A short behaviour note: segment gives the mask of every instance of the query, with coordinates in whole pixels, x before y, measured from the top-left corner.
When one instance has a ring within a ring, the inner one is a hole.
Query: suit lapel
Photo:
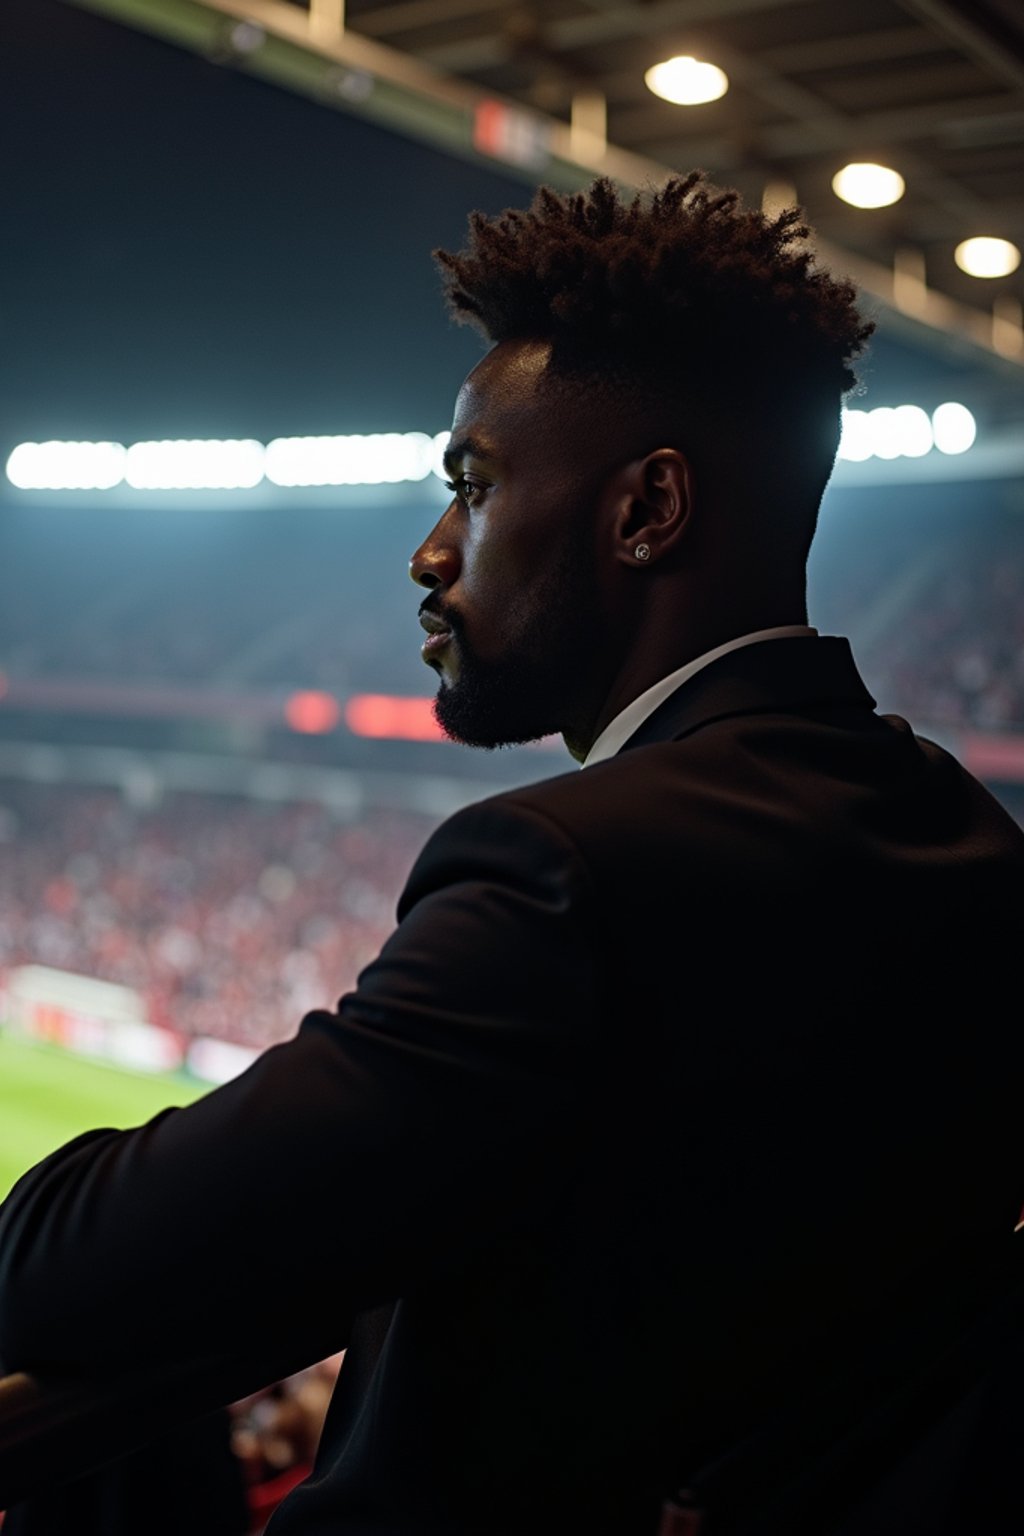
[[[729,653],[706,666],[661,703],[625,742],[620,752],[662,741],[679,739],[717,719],[749,713],[805,712],[853,706],[873,711],[875,702],[857,671],[848,641],[840,637],[798,637],[758,641]]]

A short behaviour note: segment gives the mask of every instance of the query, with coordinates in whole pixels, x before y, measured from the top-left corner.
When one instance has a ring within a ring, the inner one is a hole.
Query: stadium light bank
[[[14,447],[6,462],[6,478],[18,489],[32,491],[108,491],[122,485],[141,491],[248,490],[266,482],[281,488],[360,486],[422,482],[432,476],[445,477],[441,458],[450,433],[388,432],[376,434],[277,438],[265,445],[253,439],[199,439],[139,441],[128,446],[112,441],[67,441],[25,442]],[[920,458],[935,449],[946,455],[964,454],[976,440],[976,425],[970,410],[957,402],[946,402],[929,414],[917,405],[844,410],[839,458],[856,464],[872,457],[885,460]]]
[[[141,491],[250,490],[265,481],[282,488],[383,485],[425,481],[433,473],[443,478],[441,458],[450,433],[389,432],[376,434],[277,438],[265,445],[253,439],[203,439],[140,441],[127,446],[116,442],[56,441],[19,443],[9,455],[6,466],[7,479],[21,490],[110,491],[122,485]]]

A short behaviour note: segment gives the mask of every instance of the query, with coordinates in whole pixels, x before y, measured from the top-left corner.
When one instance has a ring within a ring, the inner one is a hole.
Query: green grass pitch
[[[0,1030],[0,1198],[4,1197],[18,1177],[41,1158],[85,1130],[110,1126],[124,1129],[141,1123],[168,1105],[183,1105],[201,1096],[209,1088],[182,1075],[160,1076],[132,1072],[79,1057],[61,1049],[29,1041]]]

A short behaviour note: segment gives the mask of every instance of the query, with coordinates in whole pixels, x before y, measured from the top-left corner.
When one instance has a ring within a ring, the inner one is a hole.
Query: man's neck
[[[773,616],[765,622],[737,621],[731,625],[706,626],[701,638],[707,643],[691,640],[686,646],[663,646],[647,651],[640,645],[635,646],[608,693],[592,725],[585,728],[566,728],[562,734],[566,747],[572,757],[582,765],[594,745],[607,728],[627,707],[666,677],[707,657],[719,648],[745,636],[782,628],[807,626],[806,610],[802,606],[796,615]]]

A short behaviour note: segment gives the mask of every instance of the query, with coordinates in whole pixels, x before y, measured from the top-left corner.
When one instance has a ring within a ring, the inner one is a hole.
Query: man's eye
[[[447,488],[466,505],[475,505],[477,499],[484,491],[484,486],[477,482],[472,481],[460,476],[457,480],[444,482]]]

